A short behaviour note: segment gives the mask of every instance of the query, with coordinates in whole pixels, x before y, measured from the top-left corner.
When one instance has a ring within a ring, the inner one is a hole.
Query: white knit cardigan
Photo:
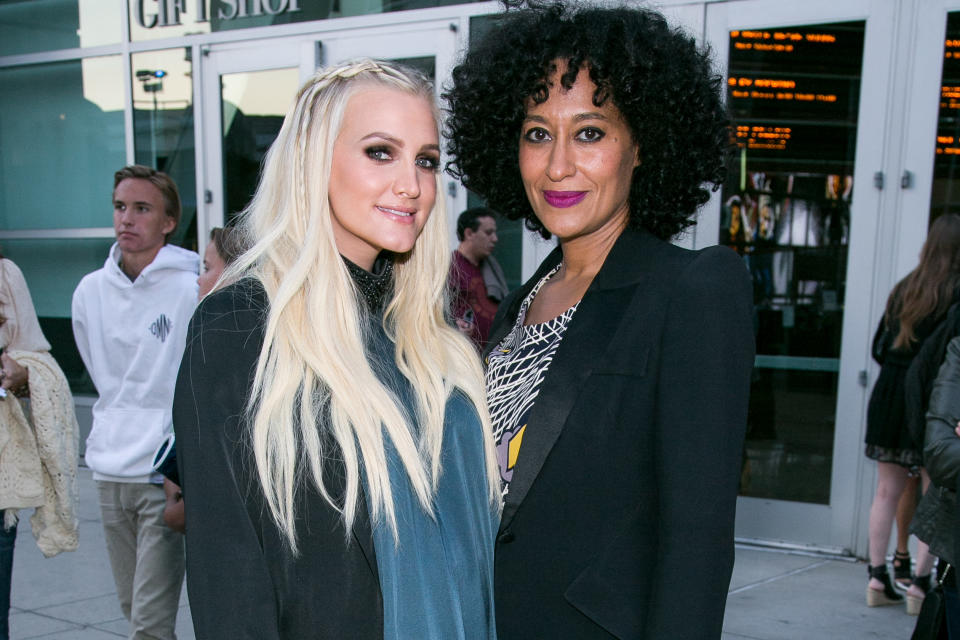
[[[11,393],[0,402],[0,508],[4,513],[4,524],[8,526],[17,521],[19,508],[36,508],[29,521],[40,551],[47,557],[76,549],[78,545],[77,505],[78,501],[77,468],[79,431],[69,387],[63,372],[49,353],[49,345],[42,334],[27,286],[20,270],[8,259],[0,261],[0,314],[6,319],[0,327],[0,344],[10,356],[29,371],[30,400],[18,400]]]

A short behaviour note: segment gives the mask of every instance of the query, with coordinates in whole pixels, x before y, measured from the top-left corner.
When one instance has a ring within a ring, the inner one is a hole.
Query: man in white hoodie
[[[97,481],[107,548],[123,613],[131,623],[130,639],[175,639],[174,629],[184,571],[183,536],[165,526],[162,519],[165,500],[161,477],[152,470],[153,456],[162,439],[172,431],[172,399],[189,321],[197,301],[198,254],[166,243],[179,222],[181,207],[176,185],[166,174],[138,165],[123,168],[115,174],[113,205],[116,240],[103,267],[83,278],[73,295],[72,320],[76,344],[100,396],[93,408],[93,427],[86,444],[85,460]]]

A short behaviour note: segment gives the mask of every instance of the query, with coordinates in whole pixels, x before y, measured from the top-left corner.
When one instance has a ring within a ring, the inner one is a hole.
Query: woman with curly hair
[[[439,136],[431,83],[415,71],[384,61],[362,60],[321,69],[303,86],[265,160],[261,182],[237,230],[245,250],[222,275],[223,285],[201,301],[192,321],[176,390],[174,413],[178,463],[185,493],[188,590],[197,637],[208,639],[495,639],[493,604],[493,546],[499,514],[500,489],[479,361],[470,341],[446,321],[445,289],[450,257],[439,170]]]
[[[486,353],[487,391],[506,501],[496,543],[495,596],[499,638],[719,638],[734,557],[733,526],[753,354],[750,280],[743,263],[727,248],[686,251],[667,242],[686,227],[722,177],[728,133],[720,93],[722,82],[691,37],[669,26],[659,13],[643,9],[570,8],[552,4],[508,12],[453,72],[448,121],[452,171],[497,210],[560,242],[529,281],[501,303]]]

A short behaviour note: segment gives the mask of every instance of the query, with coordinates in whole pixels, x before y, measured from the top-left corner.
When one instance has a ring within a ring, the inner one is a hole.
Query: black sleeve
[[[889,338],[886,324],[885,317],[882,317],[874,334],[872,342],[871,353],[874,360],[879,364],[883,364],[888,346]]]
[[[205,640],[230,639],[270,640],[280,638],[275,591],[263,553],[257,508],[251,506],[260,496],[251,490],[249,450],[245,445],[242,417],[262,339],[263,302],[241,285],[234,285],[204,300],[192,318],[177,383],[174,404],[177,457],[185,494],[187,571],[188,593],[196,636]]]
[[[747,271],[738,256],[727,248],[717,247],[703,251],[678,278],[667,311],[657,394],[655,445],[659,540],[652,593],[648,606],[646,638],[713,640],[721,635],[726,596],[734,562],[734,522],[755,346],[752,309],[752,289]]]
[[[904,384],[905,394],[905,419],[907,428],[916,447],[922,450],[925,439],[926,416],[933,384],[945,356],[948,343],[957,333],[957,324],[960,319],[960,307],[953,305],[946,318],[924,341],[919,351],[912,361],[907,371]]]
[[[956,491],[958,475],[960,471],[960,437],[954,432],[960,417],[960,336],[951,340],[947,347],[945,357],[932,387],[924,441],[924,463],[934,484]]]

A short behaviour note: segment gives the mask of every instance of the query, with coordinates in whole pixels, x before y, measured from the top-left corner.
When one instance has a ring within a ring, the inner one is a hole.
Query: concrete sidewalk
[[[722,640],[909,639],[915,619],[905,615],[903,606],[868,609],[863,602],[867,579],[865,566],[862,562],[738,546]],[[126,637],[127,625],[118,606],[104,543],[95,485],[87,468],[80,468],[80,549],[48,560],[36,549],[25,511],[18,535],[14,566],[10,624],[12,639],[41,638],[47,640],[113,640]],[[177,626],[179,640],[195,639],[184,589]]]
[[[916,618],[906,615],[904,605],[868,608],[865,603],[865,590],[867,583],[866,563],[852,560],[738,546],[725,615],[723,640],[838,640],[873,639],[910,640]]]

